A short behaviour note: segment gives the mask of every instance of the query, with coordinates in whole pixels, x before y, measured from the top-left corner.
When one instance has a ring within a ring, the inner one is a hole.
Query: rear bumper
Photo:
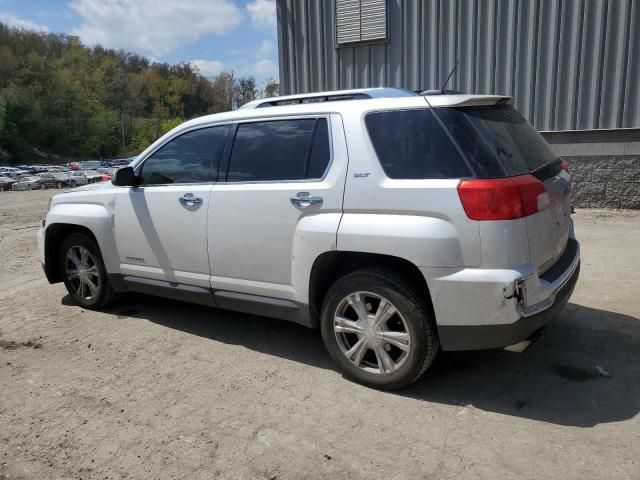
[[[564,253],[554,266],[539,276],[531,264],[509,269],[489,269],[469,268],[434,276],[432,270],[422,269],[430,289],[442,350],[467,350],[501,348],[521,342],[552,320],[569,300],[579,276],[580,254],[579,242],[570,237]]]
[[[516,344],[526,339],[553,320],[564,307],[568,301],[573,291],[579,277],[580,265],[579,260],[567,282],[556,292],[554,300],[548,308],[530,316],[524,317],[510,324],[476,325],[438,325],[439,337],[443,350],[474,350],[500,348]]]

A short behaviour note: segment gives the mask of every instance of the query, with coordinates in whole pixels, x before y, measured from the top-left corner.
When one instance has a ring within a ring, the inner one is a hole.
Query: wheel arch
[[[100,249],[100,246],[96,236],[92,230],[85,226],[77,224],[67,223],[55,223],[48,226],[45,232],[45,242],[44,249],[45,261],[44,268],[47,279],[51,283],[58,283],[63,281],[62,274],[59,263],[56,259],[61,245],[65,238],[74,233],[82,233],[87,235],[93,239]]]
[[[320,255],[315,259],[311,271],[309,285],[309,308],[311,317],[315,324],[320,317],[323,300],[328,290],[338,279],[354,271],[366,268],[385,268],[395,272],[414,289],[424,300],[429,313],[435,321],[435,316],[430,292],[426,280],[418,267],[410,261],[400,257],[389,255],[373,253],[352,251],[329,251]]]

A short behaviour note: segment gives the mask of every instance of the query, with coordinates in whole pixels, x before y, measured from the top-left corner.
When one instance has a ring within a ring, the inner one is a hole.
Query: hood
[[[69,192],[88,191],[96,190],[106,188],[110,188],[112,187],[112,183],[108,181],[104,181],[106,182],[102,182],[89,184],[82,186],[77,187],[72,190],[69,190]]]

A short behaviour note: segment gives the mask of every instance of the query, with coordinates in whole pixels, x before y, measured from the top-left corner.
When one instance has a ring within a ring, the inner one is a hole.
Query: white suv
[[[118,171],[112,183],[92,185],[54,196],[38,235],[40,255],[49,282],[64,282],[73,300],[86,309],[107,307],[119,292],[134,291],[292,321],[310,327],[320,327],[327,350],[346,375],[362,383],[382,388],[399,388],[414,382],[431,364],[439,350],[500,348],[522,343],[551,320],[569,299],[579,273],[579,246],[574,237],[569,202],[570,178],[565,166],[536,131],[510,105],[510,97],[469,95],[418,95],[398,89],[364,89],[257,100],[236,111],[206,116],[184,123],[159,139],[126,167]]]

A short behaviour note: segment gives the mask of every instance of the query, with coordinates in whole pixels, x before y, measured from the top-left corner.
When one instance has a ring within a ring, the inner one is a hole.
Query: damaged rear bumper
[[[515,322],[510,324],[480,325],[438,325],[438,331],[440,340],[443,350],[472,350],[502,348],[516,344],[526,339],[553,320],[564,307],[569,300],[579,276],[580,266],[579,261],[572,274],[566,283],[556,293],[552,304],[546,309],[532,315],[521,318]]]

